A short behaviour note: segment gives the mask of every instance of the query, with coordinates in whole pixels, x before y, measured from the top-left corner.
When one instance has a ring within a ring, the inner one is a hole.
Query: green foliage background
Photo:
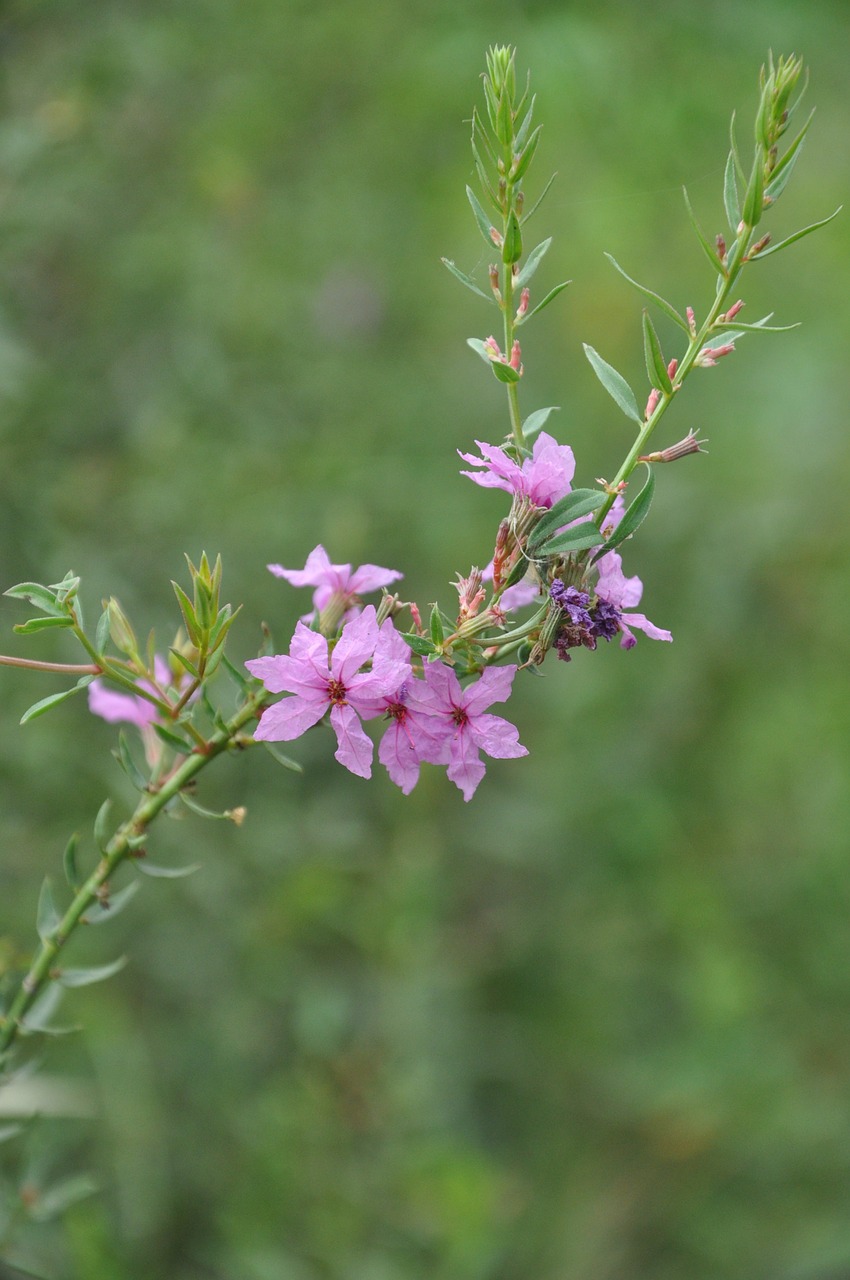
[[[189,1280],[837,1280],[850,1274],[850,938],[847,451],[848,217],[819,234],[746,274],[747,320],[772,310],[796,332],[742,341],[735,356],[690,382],[663,444],[698,426],[712,451],[661,473],[656,508],[626,560],[646,581],[645,610],[677,643],[600,651],[519,681],[509,709],[531,756],[494,764],[472,805],[433,770],[406,801],[381,773],[369,785],[338,769],[324,730],[297,744],[303,779],[253,754],[203,778],[200,801],[249,807],[244,828],[190,819],[158,833],[157,861],[203,860],[189,881],[148,883],[124,915],[77,943],[75,963],[131,956],[121,976],[65,1001],[84,1033],[47,1049],[44,1070],[94,1081],[99,1122],[41,1122],[24,1144],[7,1144],[7,1177],[38,1185],[76,1167],[98,1171],[104,1194],[23,1235],[11,1259],[54,1276]],[[177,624],[168,578],[182,576],[182,553],[223,553],[229,600],[246,605],[231,644],[235,659],[255,653],[259,618],[284,642],[307,599],[267,575],[268,560],[298,567],[319,540],[335,559],[401,567],[411,598],[450,601],[453,573],[488,559],[502,500],[462,480],[455,450],[505,433],[504,394],[463,341],[490,331],[493,316],[440,267],[441,254],[486,280],[486,262],[462,189],[472,178],[467,121],[488,43],[514,41],[536,87],[544,135],[530,189],[560,173],[535,229],[557,237],[536,283],[573,277],[572,289],[524,333],[523,409],[562,404],[555,432],[576,449],[580,484],[614,472],[630,433],[580,354],[583,339],[643,387],[639,299],[605,262],[603,249],[678,305],[706,309],[713,285],[681,205],[684,181],[706,229],[720,230],[729,112],[747,140],[766,49],[806,56],[818,118],[774,221],[781,234],[833,211],[848,187],[845,3],[566,3],[226,0],[9,0],[0,35],[4,74],[0,128],[0,562],[4,584],[81,572],[90,614],[107,593],[166,644]],[[19,730],[24,707],[60,685],[1,670],[0,944],[7,959],[31,948],[37,887],[109,792],[128,798],[110,753],[115,733],[75,701]],[[71,660],[61,642],[9,638],[6,650]],[[4,601],[4,633],[22,616]]]

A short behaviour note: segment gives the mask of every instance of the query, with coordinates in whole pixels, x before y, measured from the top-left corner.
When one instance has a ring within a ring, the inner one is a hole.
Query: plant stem
[[[157,791],[142,798],[131,817],[121,824],[105,846],[98,866],[79,889],[57,927],[42,939],[40,950],[23,980],[5,1018],[0,1020],[0,1065],[22,1029],[22,1020],[54,973],[57,958],[90,907],[103,897],[105,887],[118,866],[138,853],[139,840],[170,801],[208,764],[229,747],[237,735],[256,715],[269,695],[264,688],[250,695],[244,706],[200,747],[183,761]]]
[[[57,663],[16,657],[5,655],[0,655],[0,665],[4,665],[49,672],[79,675],[91,674],[96,675],[101,674],[103,668],[94,664],[77,664]]]

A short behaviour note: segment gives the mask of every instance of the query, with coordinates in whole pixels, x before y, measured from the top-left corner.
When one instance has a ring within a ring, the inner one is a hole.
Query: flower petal
[[[451,743],[450,761],[447,772],[448,778],[460,788],[466,802],[470,801],[486,771],[486,767],[480,759],[477,746],[466,729],[460,728]]]
[[[672,642],[673,638],[671,631],[659,628],[649,621],[643,613],[623,613],[622,621],[637,629],[642,631],[651,639]]]
[[[517,665],[491,667],[486,669],[475,683],[466,688],[463,692],[462,706],[470,717],[476,717],[494,702],[504,702],[510,696],[512,684],[517,671]]]
[[[494,758],[517,758],[528,754],[527,749],[519,743],[517,728],[501,716],[489,714],[481,714],[469,726],[475,744],[488,755]]]
[[[334,678],[346,685],[362,665],[373,657],[379,634],[374,606],[367,606],[362,613],[345,625],[331,656],[331,670]]]
[[[366,778],[371,778],[372,762],[375,747],[366,734],[354,709],[350,706],[336,703],[331,710],[330,721],[337,737],[338,749],[335,753],[336,760],[356,775]]]
[[[290,741],[300,736],[322,718],[328,706],[328,700],[306,699],[296,695],[284,699],[266,709],[263,713],[253,736],[256,741]]]

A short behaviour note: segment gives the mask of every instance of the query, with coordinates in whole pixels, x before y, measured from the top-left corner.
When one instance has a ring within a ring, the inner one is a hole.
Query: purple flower
[[[403,676],[395,689],[377,699],[373,708],[365,706],[360,710],[364,720],[383,715],[390,721],[378,747],[378,757],[394,783],[407,795],[418,782],[421,763],[446,764],[450,761],[448,744],[441,732],[441,725],[420,703],[419,692],[424,689],[423,681],[413,676],[409,648],[388,618],[382,625],[373,661],[373,673],[382,676],[387,665],[393,670],[394,678],[400,670]]]
[[[88,687],[88,702],[90,711],[110,723],[131,723],[139,729],[144,745],[146,758],[151,768],[155,767],[161,756],[162,744],[153,729],[154,723],[161,722],[162,716],[154,703],[141,696],[115,691],[104,680],[96,679]],[[161,697],[167,689],[173,688],[178,694],[189,678],[188,673],[175,678],[166,662],[158,655],[154,657],[154,675],[158,688],[146,680],[139,680],[137,686]]]
[[[549,508],[569,492],[575,468],[574,456],[571,447],[558,445],[554,438],[541,431],[534,444],[531,457],[518,464],[503,448],[476,441],[481,457],[457,451],[465,461],[484,470],[460,472],[482,487],[500,488],[519,497],[526,497],[538,507]]]
[[[115,691],[104,681],[97,679],[88,686],[88,701],[90,711],[110,723],[130,723],[142,730],[161,718],[156,706],[144,697]],[[157,654],[154,660],[154,675],[161,692],[173,682],[168,664]],[[142,680],[138,686],[157,696],[161,695],[150,682]]]
[[[656,640],[673,641],[671,632],[658,628],[641,613],[624,612],[640,602],[643,590],[642,580],[636,575],[628,578],[623,574],[621,557],[618,552],[612,550],[601,557],[598,563],[599,575],[596,587],[596,593],[601,603],[614,609],[619,615],[619,629],[622,633],[621,648],[631,648],[637,643],[630,627],[634,627]],[[613,622],[610,612],[606,611],[604,619],[600,620],[599,634],[609,638]]]
[[[416,706],[435,720],[439,739],[448,746],[448,776],[461,790],[466,801],[470,800],[485,773],[485,766],[480,757],[481,751],[494,758],[513,758],[526,755],[528,750],[519,743],[517,728],[501,717],[485,713],[490,704],[508,699],[517,666],[488,668],[474,684],[462,689],[454,671],[442,662],[426,663],[424,670],[424,687],[415,689]]]
[[[323,546],[317,545],[308,557],[303,570],[289,570],[276,563],[266,566],[273,575],[286,579],[293,586],[314,586],[313,605],[319,611],[324,609],[335,595],[341,601],[345,615],[351,614],[360,596],[388,585],[404,576],[399,572],[370,564],[363,565],[353,571],[350,564],[332,565]]]
[[[572,585],[566,586],[560,579],[555,579],[551,584],[549,592],[551,598],[568,616],[572,625],[577,627],[592,628],[592,620],[587,608],[590,600],[589,594]]]
[[[370,778],[374,747],[361,726],[358,713],[368,717],[375,714],[376,701],[398,689],[405,677],[405,663],[384,658],[369,673],[359,670],[375,656],[379,635],[374,606],[368,606],[362,613],[346,624],[330,656],[327,638],[298,622],[288,654],[257,658],[246,663],[248,670],[263,682],[270,692],[292,694],[265,711],[254,734],[256,740],[289,741],[298,737],[319,721],[330,707],[330,722],[339,743],[334,757],[352,772],[362,777]]]

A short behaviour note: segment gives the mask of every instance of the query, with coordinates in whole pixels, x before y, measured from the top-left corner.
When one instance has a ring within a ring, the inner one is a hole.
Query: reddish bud
[[[723,322],[730,322],[740,311],[744,305],[743,300],[738,300],[732,305],[722,318]]]
[[[503,238],[500,232],[496,228],[491,226],[489,231],[490,237],[496,247],[501,248],[503,244]]]
[[[514,340],[511,350],[509,365],[518,373],[522,373],[521,354],[521,350],[519,340]]]
[[[722,263],[726,263],[726,245],[725,238],[719,234],[716,237],[716,246],[718,257]]]
[[[661,394],[657,388],[652,388],[649,394],[644,413],[644,418],[647,420],[652,416],[659,402]]]
[[[693,308],[689,306],[686,309],[686,315],[690,332],[694,337],[696,332],[695,315]]]
[[[678,359],[674,357],[670,361],[667,368],[668,377],[672,380],[674,377],[678,368]]]
[[[530,291],[526,286],[521,292],[519,306],[517,310],[515,319],[519,321],[525,316],[528,310],[530,298]]]

